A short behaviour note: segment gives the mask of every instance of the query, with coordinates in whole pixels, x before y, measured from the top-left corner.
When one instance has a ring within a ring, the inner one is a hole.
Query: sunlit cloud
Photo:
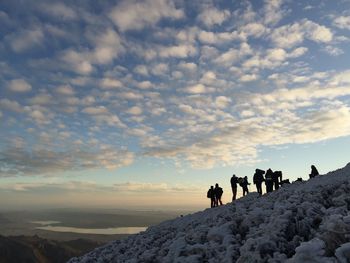
[[[116,4],[107,3],[83,4],[64,1],[50,4],[33,2],[28,13],[18,5],[23,18],[11,13],[16,2],[6,4],[0,15],[4,43],[0,47],[0,83],[4,88],[0,103],[0,114],[3,138],[22,138],[24,144],[1,144],[1,176],[62,174],[72,171],[100,169],[120,169],[126,166],[139,165],[140,160],[149,158],[158,162],[176,163],[178,167],[211,168],[257,163],[261,158],[260,147],[276,145],[310,143],[349,135],[349,71],[342,59],[348,54],[346,33],[349,28],[348,17],[344,11],[338,17],[322,15],[321,8],[279,0],[256,2],[250,1],[233,3],[209,2],[188,3],[168,0],[144,1],[121,1]],[[154,187],[135,183],[132,187],[143,189]],[[341,7],[326,5],[336,13]],[[155,189],[170,186],[156,185]]]
[[[32,90],[32,86],[26,81],[23,79],[13,79],[15,80],[11,80],[8,84],[8,89],[14,92],[18,92],[20,93],[27,92]]]
[[[134,1],[122,1],[114,8],[110,14],[110,17],[113,21],[118,27],[121,31],[132,30],[137,30],[141,29],[145,27],[154,25],[163,18],[179,19],[184,17],[184,13],[181,9],[177,9],[172,1],[164,0],[159,0],[155,1],[146,1],[141,3]]]

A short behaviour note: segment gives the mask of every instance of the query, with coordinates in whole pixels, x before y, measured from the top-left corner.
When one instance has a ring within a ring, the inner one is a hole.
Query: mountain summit
[[[306,182],[297,182],[284,186],[278,190],[260,197],[257,193],[252,193],[232,203],[161,223],[151,227],[147,231],[129,237],[123,240],[118,240],[96,249],[83,257],[70,259],[69,263],[87,262],[266,262],[270,263],[275,262],[350,262],[350,163],[346,167],[314,178]]]

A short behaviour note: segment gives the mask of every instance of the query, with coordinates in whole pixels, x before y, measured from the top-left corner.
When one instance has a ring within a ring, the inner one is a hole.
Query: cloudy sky
[[[119,1],[36,1],[5,0],[0,2],[0,207],[41,206],[125,206],[207,205],[205,194],[208,186],[217,182],[224,186],[224,202],[230,199],[229,179],[232,173],[251,179],[255,168],[282,170],[285,176],[293,180],[298,177],[307,178],[310,165],[315,164],[321,173],[341,167],[348,162],[350,137],[350,0],[301,1],[279,0],[251,1],[195,1],[173,0]]]

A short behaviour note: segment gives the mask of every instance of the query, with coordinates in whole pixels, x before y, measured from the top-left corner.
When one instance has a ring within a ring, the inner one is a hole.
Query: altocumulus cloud
[[[349,120],[350,73],[344,60],[350,51],[346,44],[349,27],[349,15],[345,12],[344,3],[327,3],[311,12],[307,5],[282,0],[233,2],[228,4],[224,1],[187,2],[170,0],[120,1],[116,3],[59,1],[48,4],[31,0],[25,7],[16,0],[4,3],[0,14],[1,32],[4,37],[0,50],[0,83],[3,87],[0,100],[1,135],[0,154],[0,171],[2,176],[29,175],[50,175],[96,168],[116,169],[129,165],[137,165],[138,158],[169,158],[177,164],[189,164],[196,168],[210,168],[220,166],[255,163],[260,160],[259,147],[296,143],[308,143],[350,135]],[[120,189],[168,189],[170,186],[131,184],[115,186]],[[338,14],[324,17],[324,11]],[[336,55],[338,60],[328,63]]]

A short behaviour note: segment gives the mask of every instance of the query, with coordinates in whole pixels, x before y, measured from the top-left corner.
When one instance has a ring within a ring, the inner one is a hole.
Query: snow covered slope
[[[146,231],[123,240],[114,241],[80,258],[72,258],[69,263],[84,262],[270,262],[350,262],[350,163],[342,169],[313,178],[306,182],[299,182],[285,186],[274,192],[260,197],[255,192],[224,206],[210,209],[180,218],[175,219],[150,228]]]

